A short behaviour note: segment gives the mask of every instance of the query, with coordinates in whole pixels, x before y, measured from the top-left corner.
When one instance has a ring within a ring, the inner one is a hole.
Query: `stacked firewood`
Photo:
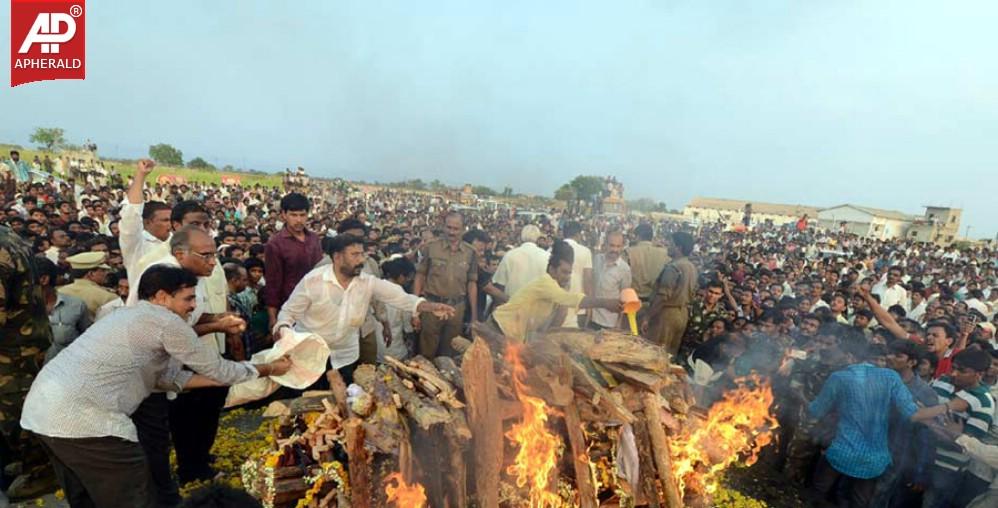
[[[388,358],[381,366],[360,365],[354,373],[354,386],[347,387],[334,370],[329,373],[330,391],[272,405],[269,412],[280,416],[273,448],[244,469],[244,483],[269,506],[344,506],[344,495],[354,508],[389,505],[384,485],[391,474],[425,488],[426,506],[463,508],[472,504],[486,508],[520,505],[515,496],[517,488],[506,473],[516,451],[504,433],[523,416],[523,407],[515,392],[511,368],[504,355],[508,338],[478,327],[474,342],[458,337],[452,343],[456,355],[429,359],[418,356],[404,361]],[[520,381],[531,397],[542,399],[551,410],[550,425],[564,444],[554,484],[565,486],[565,505],[588,507],[619,504],[625,496],[635,505],[678,507],[683,504],[672,477],[667,431],[678,427],[692,402],[684,371],[671,363],[665,350],[638,337],[613,332],[559,329],[518,349],[527,376]],[[324,477],[323,488],[314,488],[315,477]],[[340,475],[333,463],[345,465],[346,474]],[[304,490],[314,493],[305,501]]]

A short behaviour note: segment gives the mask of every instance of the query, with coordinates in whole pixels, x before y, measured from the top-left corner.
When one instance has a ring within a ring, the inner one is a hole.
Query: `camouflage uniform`
[[[704,340],[703,335],[713,321],[719,318],[729,321],[733,320],[733,313],[729,312],[723,302],[717,302],[713,310],[707,311],[704,307],[704,303],[702,299],[697,299],[690,306],[689,320],[685,331],[680,350],[680,357],[684,358],[698,347],[703,344]]]
[[[787,447],[785,473],[790,480],[802,483],[809,478],[813,464],[820,454],[821,450],[834,436],[835,422],[828,419],[818,422],[810,418],[807,413],[807,402],[795,405],[791,410],[794,427]],[[832,372],[829,367],[813,359],[796,360],[790,377],[789,384],[790,392],[799,392],[805,401],[813,401]],[[830,428],[832,436],[827,435]]]
[[[22,460],[26,466],[46,463],[38,445],[33,446],[26,439],[26,433],[20,427],[21,409],[32,382],[41,368],[47,349],[52,345],[52,333],[46,310],[45,300],[32,263],[30,246],[18,235],[5,226],[0,226],[0,430],[6,447],[2,462]]]

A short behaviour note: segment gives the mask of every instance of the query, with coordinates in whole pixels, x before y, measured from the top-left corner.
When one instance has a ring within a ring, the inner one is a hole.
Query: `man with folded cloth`
[[[131,507],[155,507],[156,499],[150,484],[151,474],[143,449],[138,443],[137,429],[130,416],[154,389],[179,391],[210,386],[223,386],[250,380],[259,376],[282,375],[290,369],[292,363],[286,358],[260,365],[224,360],[204,341],[200,340],[185,320],[196,307],[195,287],[198,283],[196,276],[181,268],[159,264],[147,269],[138,285],[138,303],[115,312],[91,327],[42,369],[27,395],[21,420],[22,427],[38,435],[53,464],[58,479],[71,506]],[[193,371],[181,369],[184,364]]]
[[[360,354],[360,330],[368,313],[372,298],[393,307],[412,313],[425,312],[443,321],[453,318],[455,311],[452,306],[428,301],[407,293],[398,285],[363,272],[365,260],[364,239],[344,233],[324,243],[333,264],[316,267],[303,277],[279,312],[273,333],[279,340],[283,334],[298,332],[315,334],[325,340],[330,350],[330,362],[333,369],[338,369],[346,382],[350,382]],[[321,387],[325,378],[321,378],[315,387]]]
[[[183,484],[198,480],[210,480],[216,474],[211,465],[211,448],[217,434],[219,418],[227,393],[227,387],[216,387],[178,395],[175,399],[168,402],[166,392],[153,393],[132,416],[138,429],[140,442],[147,452],[160,506],[172,506],[180,503],[176,485],[170,473],[169,454],[171,435],[177,459],[177,479]],[[135,267],[139,272],[134,279],[139,280],[152,267],[164,265],[182,268],[196,276],[195,307],[186,317],[190,326],[205,345],[219,355],[217,344],[210,333],[239,334],[245,329],[245,322],[233,314],[225,312],[211,313],[211,278],[217,266],[215,242],[201,226],[192,224],[181,227],[174,232],[168,244],[169,250],[158,258],[140,261]],[[137,285],[131,285],[128,306],[136,305],[140,301]]]

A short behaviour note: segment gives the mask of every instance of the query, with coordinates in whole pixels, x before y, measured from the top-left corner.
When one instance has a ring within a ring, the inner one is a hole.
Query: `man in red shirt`
[[[270,238],[265,247],[265,285],[262,292],[263,301],[267,308],[271,330],[276,322],[277,314],[298,283],[322,258],[321,240],[318,236],[306,228],[311,203],[303,194],[293,192],[286,195],[281,201],[281,218],[285,226]]]

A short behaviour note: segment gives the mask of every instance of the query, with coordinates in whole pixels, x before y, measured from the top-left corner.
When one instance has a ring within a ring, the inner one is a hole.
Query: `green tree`
[[[47,128],[37,127],[33,133],[31,134],[29,139],[32,143],[36,143],[45,149],[50,151],[55,147],[61,147],[65,142],[63,129],[59,128]]]
[[[183,155],[181,151],[168,144],[161,143],[149,146],[149,156],[158,163],[166,165],[177,166],[183,166]]]
[[[568,184],[564,184],[556,191],[554,195],[555,199],[563,201],[571,201],[577,198],[577,194],[575,188]]]
[[[665,203],[648,198],[640,198],[640,199],[628,201],[627,204],[628,209],[645,213],[654,212],[667,212],[668,210]]]
[[[237,170],[230,164],[226,164],[222,169],[223,171],[228,172],[233,172]]]
[[[505,197],[512,197],[513,195],[513,191],[512,187],[508,186],[505,186],[502,192],[502,196]]]
[[[215,166],[209,163],[200,157],[196,157],[190,160],[187,164],[188,168],[208,170],[212,171],[217,170]]]
[[[575,191],[578,199],[585,200],[589,200],[597,196],[603,191],[604,185],[604,178],[597,176],[588,176],[578,175],[569,184]]]
[[[472,192],[479,196],[493,196],[497,195],[497,192],[489,187],[487,186],[480,185],[472,187]]]

